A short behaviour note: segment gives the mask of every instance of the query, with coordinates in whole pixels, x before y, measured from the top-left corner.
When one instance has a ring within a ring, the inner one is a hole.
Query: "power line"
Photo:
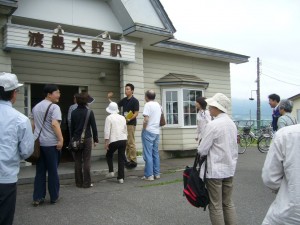
[[[278,64],[276,64],[264,59],[264,63],[263,66],[267,64],[268,65],[274,67],[272,68],[276,67],[279,68],[275,70],[280,70],[289,71],[289,73],[299,74],[299,69],[295,69],[294,67],[290,67],[286,65]]]
[[[266,76],[277,81],[287,84],[296,86],[300,86],[299,84],[290,83],[279,79],[273,77],[264,73],[261,74],[264,76]]]
[[[285,76],[284,77],[288,76],[289,77],[294,78],[292,79],[296,78],[299,78],[299,75],[293,75],[285,73],[284,74],[284,75],[280,72],[278,73],[279,72],[275,72],[267,67],[263,67],[263,70],[266,70],[277,76],[281,77]]]

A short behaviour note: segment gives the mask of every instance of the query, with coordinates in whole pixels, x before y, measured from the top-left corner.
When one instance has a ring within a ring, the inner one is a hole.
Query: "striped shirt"
[[[198,153],[202,156],[207,156],[207,171],[206,178],[214,178],[218,179],[231,177],[234,176],[237,162],[238,155],[237,136],[237,129],[234,123],[227,114],[221,113],[213,120],[207,124],[200,144],[198,147]]]

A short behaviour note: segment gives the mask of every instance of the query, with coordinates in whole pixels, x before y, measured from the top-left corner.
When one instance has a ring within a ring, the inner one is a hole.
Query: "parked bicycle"
[[[261,127],[262,128],[254,131],[254,133],[251,129],[252,125],[254,124],[250,124],[250,125],[246,123],[246,126],[242,127],[242,130],[238,129],[239,130],[238,137],[238,146],[239,144],[238,152],[239,154],[243,154],[246,150],[254,141],[255,139],[257,142],[257,146],[258,150],[262,153],[266,153],[269,149],[271,141],[273,137],[272,127],[271,126],[267,126]]]

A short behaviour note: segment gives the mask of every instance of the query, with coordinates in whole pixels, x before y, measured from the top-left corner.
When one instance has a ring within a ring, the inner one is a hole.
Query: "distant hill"
[[[256,120],[256,117],[257,103],[255,100],[253,101],[246,99],[234,99],[233,97],[232,102],[232,115],[234,120],[250,120],[250,117],[251,117],[251,120]],[[261,119],[264,120],[271,120],[272,110],[268,102],[266,101],[261,101]],[[251,116],[250,116],[250,112],[251,112]]]

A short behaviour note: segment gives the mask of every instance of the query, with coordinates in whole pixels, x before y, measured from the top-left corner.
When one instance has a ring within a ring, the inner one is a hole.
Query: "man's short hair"
[[[124,86],[127,87],[127,86],[130,87],[131,90],[134,91],[134,85],[130,83],[128,83]]]
[[[55,91],[59,90],[58,86],[54,84],[46,84],[44,87],[43,91],[44,93],[44,97],[47,97],[48,94],[51,94]]]
[[[76,103],[81,106],[86,106],[88,102],[88,94],[86,92],[82,92],[82,93],[76,95]]]
[[[149,90],[145,92],[145,96],[150,100],[154,100],[156,96],[155,92],[153,90]]]
[[[13,94],[15,90],[8,91],[4,91],[4,87],[0,86],[0,100],[6,101],[10,101],[13,97]]]
[[[280,96],[276,94],[271,94],[267,97],[270,99],[277,102],[280,102]]]

